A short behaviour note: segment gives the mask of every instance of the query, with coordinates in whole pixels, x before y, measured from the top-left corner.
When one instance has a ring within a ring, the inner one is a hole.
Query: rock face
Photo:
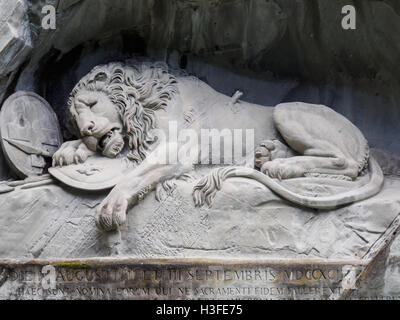
[[[400,49],[399,33],[392,31],[400,28],[399,3],[393,0],[377,1],[288,1],[284,0],[194,1],[178,0],[168,1],[120,0],[26,1],[2,1],[6,21],[0,20],[6,35],[1,38],[8,47],[0,52],[0,60],[5,62],[0,78],[0,95],[11,94],[13,89],[33,91],[47,99],[56,111],[64,127],[68,127],[64,106],[67,95],[77,81],[95,65],[127,58],[133,54],[146,55],[184,68],[211,84],[216,89],[230,96],[238,88],[245,93],[243,97],[246,101],[264,105],[275,105],[282,102],[297,101],[328,105],[346,116],[362,130],[372,146],[400,155],[399,139],[392,139],[398,132],[400,95],[399,90],[400,69],[397,62]],[[343,5],[355,5],[357,14],[357,30],[343,30],[341,26]],[[45,4],[53,4],[57,9],[56,30],[41,29],[42,9]],[[30,45],[34,49],[27,55]],[[17,21],[12,28],[10,21]],[[69,138],[65,129],[65,138]]]
[[[276,105],[283,102],[299,101],[328,105],[354,123],[366,137],[386,176],[384,188],[377,197],[328,212],[297,208],[284,201],[257,183],[243,179],[228,181],[216,198],[212,208],[195,208],[186,182],[178,181],[175,193],[158,203],[152,194],[129,212],[127,227],[118,234],[103,234],[94,225],[94,213],[107,193],[85,193],[56,183],[28,189],[20,186],[10,193],[0,194],[0,258],[67,258],[116,256],[129,257],[282,258],[363,259],[400,214],[400,142],[398,138],[400,115],[400,66],[398,62],[400,49],[400,2],[396,0],[369,1],[249,0],[226,1],[212,0],[131,0],[2,0],[0,4],[0,103],[17,90],[32,91],[44,97],[56,112],[66,141],[73,138],[65,104],[69,93],[78,80],[96,65],[140,55],[168,62],[173,67],[179,67],[196,76],[224,94],[231,95],[238,89],[244,92],[243,100],[262,105]],[[400,252],[400,235],[379,258],[379,262],[359,290],[360,294],[399,296],[398,268]],[[343,5],[354,5],[357,13],[357,30],[343,30],[341,26]],[[41,26],[43,5],[54,5],[57,11],[56,30],[44,30]],[[15,178],[0,151],[0,181]]]
[[[273,72],[280,76],[301,76],[310,80],[338,80],[344,77],[376,79],[382,77],[396,79],[399,69],[395,61],[400,48],[398,34],[389,30],[397,30],[400,23],[396,14],[400,11],[398,2],[392,0],[360,2],[352,1],[340,2],[316,1],[254,0],[250,1],[242,0],[232,2],[196,0],[192,1],[176,0],[165,2],[136,0],[127,2],[123,0],[106,0],[99,3],[89,0],[58,1],[57,9],[59,13],[56,32],[40,31],[36,43],[48,38],[44,48],[37,48],[37,52],[47,50],[51,46],[64,53],[88,41],[105,40],[122,32],[130,42],[131,48],[146,50],[165,58],[174,51],[183,54],[193,54],[224,65],[231,68],[253,70],[257,72]],[[343,5],[354,5],[357,11],[356,31],[347,31],[341,28],[342,10]],[[31,22],[37,26],[43,16],[40,9],[51,1],[26,1],[29,6]],[[133,37],[129,38],[128,34],[138,36],[135,42]],[[96,19],[87,19],[95,15]]]
[[[32,43],[31,34],[27,17],[27,6],[24,0],[19,0],[15,1],[11,0],[6,0],[1,2],[0,7],[0,100],[1,100],[7,87],[15,76],[15,72],[27,58],[32,49]]]
[[[217,195],[212,207],[195,208],[190,187],[187,182],[177,181],[177,187],[173,194],[160,202],[156,201],[152,192],[145,200],[129,211],[127,228],[121,231],[122,237],[121,243],[114,248],[119,257],[153,258],[159,257],[250,258],[297,258],[362,259],[373,245],[383,234],[400,212],[400,200],[398,192],[400,181],[396,179],[387,179],[383,190],[378,196],[337,210],[323,211],[298,208],[279,198],[261,184],[247,179],[237,178],[225,183],[223,189]],[[0,224],[0,258],[78,258],[110,255],[111,234],[102,234],[95,226],[94,217],[97,206],[105,195],[100,193],[91,194],[55,185],[28,189],[17,189],[10,193],[1,195]]]
[[[17,69],[20,65],[26,59],[32,48],[32,44],[30,30],[27,18],[27,9],[25,1],[21,0],[14,1],[6,0],[0,4],[0,65],[0,74],[4,76]]]

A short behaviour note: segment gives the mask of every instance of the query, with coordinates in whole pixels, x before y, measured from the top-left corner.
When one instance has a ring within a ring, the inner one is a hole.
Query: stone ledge
[[[85,259],[83,260],[21,261],[0,260],[0,299],[169,299],[309,299],[327,299],[342,295],[346,287],[346,283],[349,271],[355,277],[365,269],[365,261],[322,261],[316,260],[293,261],[289,260],[279,261],[246,261],[224,260],[181,259]],[[55,288],[47,289],[42,285],[48,276],[43,266],[54,265]]]
[[[0,195],[0,200],[3,204],[0,208],[0,258],[25,259],[55,259],[105,257],[113,254],[119,257],[154,258],[174,257],[185,258],[271,259],[275,258],[356,260],[364,257],[392,224],[400,212],[400,201],[397,197],[400,180],[386,179],[384,189],[376,197],[342,208],[326,212],[299,208],[292,206],[258,184],[259,183],[243,180],[224,183],[224,188],[216,197],[212,208],[194,208],[190,189],[185,182],[177,181],[176,193],[161,203],[154,200],[154,194],[150,194],[139,205],[132,208],[128,215],[128,225],[121,233],[121,242],[113,249],[108,235],[102,233],[95,227],[94,218],[96,207],[107,193],[86,193],[55,185],[50,185],[28,189],[17,187],[13,192]]]

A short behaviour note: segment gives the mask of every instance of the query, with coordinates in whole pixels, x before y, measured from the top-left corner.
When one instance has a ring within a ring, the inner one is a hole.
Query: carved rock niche
[[[366,19],[370,16],[374,29],[358,24],[355,30],[341,27],[342,7],[333,1],[319,5],[305,0],[289,3],[280,0],[219,2],[178,0],[154,2],[150,6],[144,1],[56,1],[53,7],[56,21],[51,25],[52,10],[43,12],[44,1],[3,1],[0,5],[0,138],[0,299],[365,299],[379,296],[391,298],[400,296],[400,282],[395,266],[400,254],[398,233],[400,218],[399,69],[395,62],[400,50],[400,40],[390,29],[400,21],[392,0],[360,5]],[[56,273],[56,287],[49,289],[39,280],[47,271]],[[366,37],[378,45],[364,47]],[[304,22],[319,18],[320,25]],[[18,275],[37,274],[28,280]]]

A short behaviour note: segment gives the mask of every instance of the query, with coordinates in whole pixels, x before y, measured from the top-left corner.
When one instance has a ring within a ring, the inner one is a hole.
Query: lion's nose
[[[81,131],[81,132],[83,136],[87,136],[92,135],[94,127],[95,127],[95,123],[92,121],[91,121],[84,125],[84,126]]]

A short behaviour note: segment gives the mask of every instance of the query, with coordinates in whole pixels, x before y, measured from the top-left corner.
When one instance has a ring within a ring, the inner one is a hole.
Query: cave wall
[[[0,21],[1,39],[10,38],[9,43],[0,51],[0,97],[3,101],[15,90],[32,90],[45,97],[55,109],[62,126],[65,140],[71,138],[65,107],[67,95],[77,81],[95,65],[115,60],[122,60],[136,54],[166,61],[174,67],[181,67],[205,81],[219,91],[231,95],[237,88],[244,92],[243,100],[266,105],[290,101],[301,101],[326,104],[343,114],[357,125],[367,137],[372,147],[382,149],[394,155],[400,155],[400,141],[396,138],[399,131],[400,109],[400,68],[397,62],[400,50],[400,3],[395,0],[374,1],[370,0],[210,0],[40,0],[6,0],[0,4]],[[341,26],[341,8],[349,3],[357,9],[357,30],[343,30]],[[41,29],[42,7],[46,4],[53,4],[57,9],[56,30]]]

